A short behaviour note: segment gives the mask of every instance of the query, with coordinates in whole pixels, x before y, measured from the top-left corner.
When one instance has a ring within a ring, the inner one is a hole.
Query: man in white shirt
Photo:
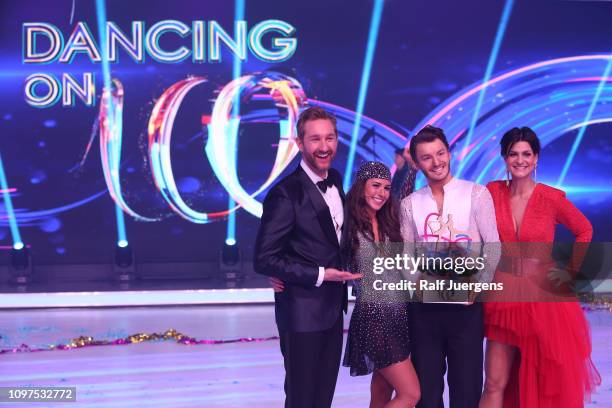
[[[410,152],[415,163],[427,178],[427,185],[402,200],[401,207],[401,224],[404,241],[411,247],[420,245],[430,249],[455,245],[479,246],[483,244],[487,267],[479,272],[478,281],[489,281],[499,257],[499,244],[499,239],[491,195],[485,187],[469,181],[454,178],[450,171],[451,157],[448,143],[442,129],[427,125],[411,139]],[[422,396],[417,408],[443,408],[444,375],[448,366],[448,377],[450,402],[452,408],[477,408],[482,391],[483,375],[483,315],[482,304],[471,302],[471,297],[461,304],[437,302],[427,303],[427,291],[423,291],[423,302],[412,303],[410,317],[411,357],[420,382]]]

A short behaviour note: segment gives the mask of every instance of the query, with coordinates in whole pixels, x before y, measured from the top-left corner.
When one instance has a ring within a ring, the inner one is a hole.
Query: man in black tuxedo
[[[319,107],[312,107],[301,113],[297,124],[298,136],[297,143],[302,155],[302,160],[296,171],[280,181],[269,191],[263,204],[263,214],[255,245],[254,266],[256,272],[273,278],[284,290],[275,293],[275,312],[285,369],[285,407],[331,407],[341,358],[343,321],[342,309],[346,312],[347,304],[346,281],[358,277],[342,270],[340,243],[344,221],[343,203],[344,199],[340,174],[330,167],[336,152],[338,140],[335,117]]]

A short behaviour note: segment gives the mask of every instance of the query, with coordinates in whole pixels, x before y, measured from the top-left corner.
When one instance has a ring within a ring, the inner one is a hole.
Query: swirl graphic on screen
[[[260,217],[262,213],[262,206],[254,197],[269,187],[292,161],[299,151],[295,142],[297,121],[300,110],[304,105],[305,97],[303,90],[299,82],[292,78],[279,73],[265,73],[254,75],[246,75],[231,82],[221,91],[216,100],[209,129],[209,136],[206,148],[207,157],[218,179],[236,202],[251,214]],[[277,108],[283,107],[287,110],[286,117],[282,121],[275,159],[268,177],[256,191],[250,194],[245,191],[238,180],[236,159],[238,123],[234,122],[231,114],[235,100],[240,97],[241,89],[245,91],[245,99],[249,99],[259,94],[270,97],[275,103]]]
[[[203,77],[190,77],[168,88],[156,103],[149,125],[149,147],[148,158],[156,188],[160,190],[171,211],[192,222],[203,223],[220,220],[239,207],[258,217],[261,213],[261,204],[256,197],[273,183],[296,155],[297,149],[292,141],[295,121],[300,109],[307,105],[319,105],[337,115],[340,143],[348,147],[355,120],[355,111],[327,102],[306,98],[298,80],[272,71],[240,77],[223,87],[214,102],[212,112],[201,112],[209,118],[206,124],[207,142],[202,147],[202,160],[208,160],[215,176],[223,187],[235,200],[238,206],[206,213],[192,209],[184,202],[174,181],[169,153],[173,120],[184,96],[190,90],[207,82]],[[587,120],[587,112],[602,79],[605,66],[612,58],[611,54],[574,56],[543,61],[496,74],[487,83],[477,82],[463,89],[443,102],[412,128],[417,130],[427,124],[443,127],[455,152],[455,160],[462,162],[463,177],[480,182],[501,177],[504,166],[499,154],[499,138],[504,131],[514,126],[528,124],[539,134],[543,148],[562,137],[574,137],[569,133],[584,127],[612,122],[612,79],[607,78],[592,114]],[[237,179],[236,143],[240,126],[254,122],[278,123],[279,128],[278,149],[267,177],[256,187],[246,192]],[[100,117],[100,142],[105,181],[110,195],[125,213],[139,220],[158,220],[143,215],[130,207],[123,196],[119,175],[121,154],[123,86],[115,80],[113,90],[102,95],[110,101],[110,109],[102,102]],[[360,140],[356,151],[357,155],[367,160],[375,157],[383,162],[392,163],[395,148],[408,142],[405,135],[372,118],[364,116],[359,131]],[[103,195],[104,191],[95,191],[86,197],[52,208],[33,211],[26,208],[16,208],[16,216],[20,225],[34,226],[58,214],[86,204]],[[470,146],[463,145],[479,94],[482,90],[486,92]],[[270,101],[274,106],[245,108],[238,119],[231,114],[235,97],[245,101]],[[0,225],[7,225],[6,211],[0,211]],[[343,166],[341,150],[336,160],[339,167]],[[19,186],[9,186],[15,190],[10,195],[19,195]]]
[[[499,153],[499,142],[502,134],[513,127],[529,125],[539,136],[543,148],[565,135],[582,127],[612,121],[612,78],[607,78],[588,123],[584,123],[591,103],[602,80],[602,75],[612,56],[603,54],[575,56],[543,61],[498,74],[486,83],[476,83],[450,97],[419,122],[414,129],[418,130],[428,124],[443,128],[449,140],[450,147],[455,147],[454,159],[461,162],[462,176],[480,183],[492,179],[502,178],[505,167]],[[479,92],[486,91],[471,143],[467,147],[463,142],[469,128]],[[417,184],[422,185],[424,179],[420,176]],[[562,163],[567,157],[560,157]]]
[[[205,153],[217,177],[238,205],[225,211],[207,213],[194,210],[182,199],[173,174],[170,147],[174,122],[184,98],[193,88],[208,81],[201,77],[191,77],[173,84],[158,99],[152,111],[148,125],[148,154],[153,180],[172,210],[180,216],[194,223],[206,223],[225,216],[240,207],[257,216],[261,216],[261,204],[253,198],[271,185],[298,153],[297,146],[294,142],[297,117],[304,100],[303,90],[298,82],[291,78],[278,73],[264,73],[255,75],[246,75],[231,82],[222,89],[214,104]],[[252,194],[247,193],[238,180],[236,159],[237,135],[240,119],[232,117],[233,104],[236,98],[247,99],[261,92],[275,100],[277,110],[286,110],[286,125],[281,128],[276,157],[267,180]],[[115,78],[113,91],[105,90],[99,117],[101,153],[105,179],[111,196],[124,212],[141,221],[156,221],[157,219],[141,216],[126,203],[122,195],[119,175],[120,167],[122,131],[123,85]]]

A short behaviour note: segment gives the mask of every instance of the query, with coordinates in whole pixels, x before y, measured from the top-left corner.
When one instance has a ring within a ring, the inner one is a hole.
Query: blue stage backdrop
[[[596,240],[611,241],[612,117],[612,1],[484,1],[314,0],[305,2],[272,0],[226,1],[25,0],[2,1],[0,35],[0,190],[0,244],[4,251],[21,242],[29,247],[37,264],[108,263],[116,242],[126,240],[134,248],[138,262],[195,262],[216,259],[223,242],[234,243],[250,258],[263,199],[271,184],[297,166],[299,158],[292,141],[296,116],[305,105],[321,105],[337,114],[341,143],[335,165],[345,176],[345,185],[350,185],[353,170],[364,160],[378,159],[392,165],[394,148],[405,145],[408,137],[427,123],[444,128],[453,147],[454,173],[483,183],[506,176],[499,154],[500,135],[513,126],[532,126],[544,144],[538,168],[537,180],[562,188],[594,224]]]

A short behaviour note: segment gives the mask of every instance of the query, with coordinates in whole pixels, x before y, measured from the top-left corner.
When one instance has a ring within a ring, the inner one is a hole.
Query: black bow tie
[[[317,187],[324,193],[326,192],[327,188],[334,186],[334,184],[333,180],[329,177],[327,178],[322,180],[316,183]]]

